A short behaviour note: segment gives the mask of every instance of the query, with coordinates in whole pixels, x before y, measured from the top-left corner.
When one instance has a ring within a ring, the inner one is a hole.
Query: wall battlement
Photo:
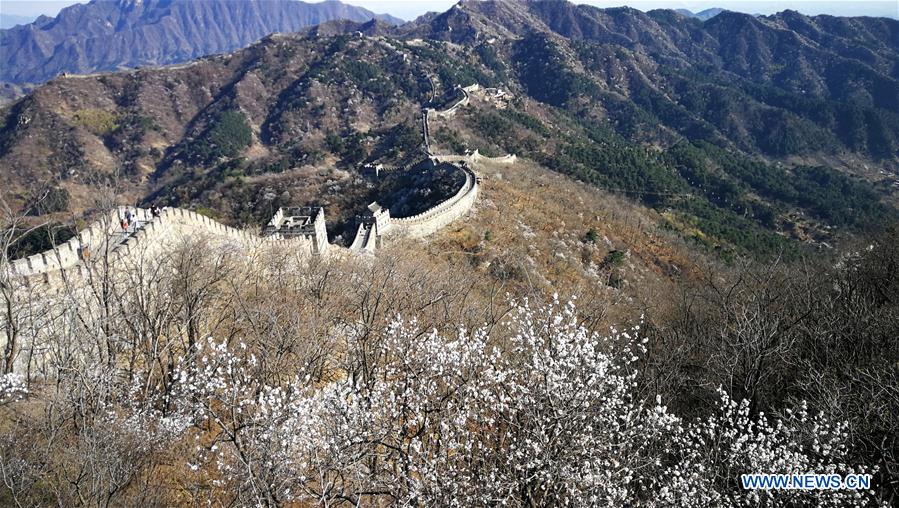
[[[360,225],[350,250],[359,252],[374,250],[386,235],[413,238],[421,238],[431,235],[468,212],[476,199],[478,191],[478,180],[476,174],[464,164],[452,164],[464,174],[464,183],[452,197],[421,213],[408,217],[394,217],[386,210],[374,203],[370,207],[372,219]],[[469,156],[463,156],[466,161]]]
[[[120,207],[105,214],[97,221],[68,241],[50,250],[11,262],[8,267],[9,276],[31,283],[35,282],[53,285],[75,277],[86,276],[89,263],[103,259],[114,265],[125,265],[133,261],[160,256],[186,239],[201,237],[208,238],[208,245],[215,247],[233,246],[246,250],[254,250],[268,243],[281,240],[275,237],[266,237],[225,225],[199,213],[179,208],[168,208],[162,211],[159,217],[153,217],[149,210],[137,208]],[[316,226],[321,222],[321,233],[311,237],[300,237],[283,240],[291,243],[293,250],[310,256],[327,254],[327,236],[324,230],[323,211],[319,219],[317,215]],[[135,217],[133,226],[123,231],[119,221],[129,209]]]

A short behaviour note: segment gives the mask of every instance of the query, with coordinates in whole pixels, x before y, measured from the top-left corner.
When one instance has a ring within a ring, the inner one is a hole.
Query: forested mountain
[[[363,8],[346,5],[334,0],[317,3],[307,3],[291,0],[93,0],[87,4],[77,4],[64,9],[54,18],[43,16],[31,23],[0,32],[0,80],[16,84],[41,83],[63,73],[86,73],[139,66],[178,63],[209,54],[230,51],[244,46],[274,32],[292,32],[330,20],[340,19],[363,21],[378,18],[390,23],[403,22],[387,15],[379,16]]]
[[[397,28],[378,21],[325,23],[296,35],[270,37],[234,54],[204,59],[190,66],[55,80],[3,111],[0,161],[22,205],[37,188],[59,186],[72,194],[71,207],[77,212],[88,187],[115,177],[136,198],[205,207],[227,222],[255,224],[273,207],[269,189],[280,185],[293,200],[325,202],[350,217],[353,192],[341,191],[324,200],[316,189],[332,189],[334,175],[317,174],[311,181],[296,177],[321,166],[357,173],[363,164],[401,161],[421,157],[420,107],[442,107],[460,98],[456,87],[477,83],[511,92],[500,108],[489,100],[433,127],[433,142],[446,151],[475,149],[494,154],[512,152],[560,172],[664,211],[666,226],[715,249],[772,256],[791,247],[790,239],[826,247],[842,234],[876,229],[896,216],[899,135],[899,22],[890,19],[809,17],[790,11],[763,18],[726,11],[705,22],[662,9],[645,13],[630,8],[602,9],[556,1],[467,1]]]
[[[892,158],[897,152],[899,90],[899,21],[883,18],[838,18],[827,16],[808,17],[790,10],[766,18],[726,11],[705,22],[663,10],[644,13],[630,8],[604,9],[553,1],[521,2],[466,2],[435,18],[419,22],[407,30],[419,36],[475,45],[495,36],[516,39],[509,49],[545,67],[517,66],[523,86],[531,86],[543,101],[562,106],[581,97],[597,102],[613,120],[630,123],[633,136],[663,126],[694,139],[726,138],[741,148],[774,156],[844,149]],[[559,71],[562,81],[539,80],[542,71]]]

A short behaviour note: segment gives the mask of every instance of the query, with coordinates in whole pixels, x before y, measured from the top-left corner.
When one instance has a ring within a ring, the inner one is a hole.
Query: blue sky
[[[885,16],[899,18],[899,0],[845,0],[841,1],[795,0],[770,1],[766,0],[581,0],[574,3],[585,3],[605,7],[627,5],[643,10],[658,8],[684,8],[697,11],[712,7],[721,7],[743,12],[768,14],[790,8],[808,14],[816,14]],[[456,0],[346,0],[346,3],[362,6],[377,12],[386,12],[405,19],[411,19],[428,11],[444,11],[454,4]],[[35,16],[40,14],[55,15],[63,7],[77,2],[74,0],[0,0],[0,13],[9,14]]]

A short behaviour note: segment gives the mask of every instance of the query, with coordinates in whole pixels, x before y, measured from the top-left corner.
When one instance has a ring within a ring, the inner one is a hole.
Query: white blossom
[[[24,377],[17,373],[7,373],[0,376],[0,404],[21,400],[24,396],[28,394],[28,388]]]
[[[343,372],[324,385],[311,385],[308,376],[283,385],[270,385],[255,376],[257,359],[244,347],[233,348],[211,339],[199,346],[196,363],[186,359],[175,377],[180,383],[171,405],[177,422],[192,421],[197,429],[212,429],[213,435],[190,460],[191,469],[213,468],[232,490],[256,497],[247,503],[283,502],[372,504],[378,496],[399,504],[477,506],[488,504],[584,506],[637,504],[667,506],[846,504],[858,493],[745,491],[738,487],[740,473],[867,472],[846,464],[846,428],[800,408],[779,419],[750,415],[748,403],[730,400],[722,391],[718,410],[709,418],[688,422],[669,412],[660,397],[648,404],[635,393],[637,367],[646,347],[637,327],[600,336],[579,325],[574,305],[555,303],[535,310],[525,302],[516,307],[501,340],[493,340],[485,330],[461,331],[449,338],[419,330],[414,320],[396,319],[371,355],[379,359],[357,372]]]

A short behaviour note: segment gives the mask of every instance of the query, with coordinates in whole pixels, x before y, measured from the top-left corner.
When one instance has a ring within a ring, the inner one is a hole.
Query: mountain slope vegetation
[[[331,22],[299,34],[272,36],[233,54],[205,58],[188,66],[56,79],[1,112],[0,161],[20,206],[44,188],[65,188],[72,212],[83,212],[90,187],[115,182],[130,200],[197,207],[233,224],[259,224],[280,204],[324,204],[337,222],[348,226],[369,186],[362,165],[409,162],[421,158],[420,107],[445,107],[460,98],[457,87],[478,84],[509,92],[499,103],[481,92],[453,118],[434,120],[433,136],[438,152],[516,153],[546,167],[638,201],[663,213],[665,226],[726,256],[745,253],[765,257],[794,252],[801,243],[826,247],[855,232],[875,231],[894,219],[899,172],[899,100],[897,22],[887,19],[808,17],[788,11],[767,18],[724,12],[704,22],[669,11],[602,9],[560,2],[464,1],[444,13],[394,28],[380,22]]]

